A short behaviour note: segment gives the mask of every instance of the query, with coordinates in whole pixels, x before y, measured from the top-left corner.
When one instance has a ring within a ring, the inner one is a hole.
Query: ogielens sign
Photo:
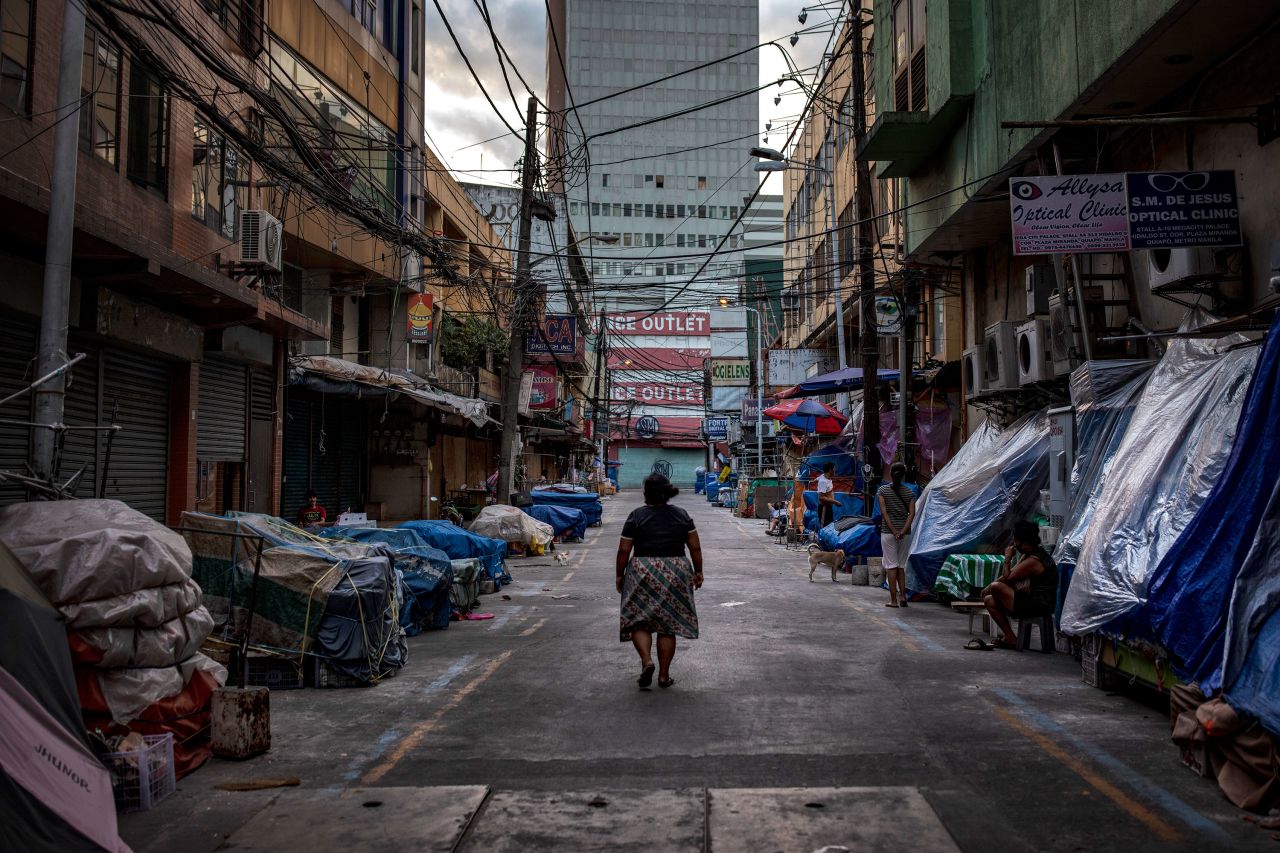
[[[751,374],[750,360],[745,359],[717,359],[711,361],[710,370],[712,386],[745,386],[750,384]]]

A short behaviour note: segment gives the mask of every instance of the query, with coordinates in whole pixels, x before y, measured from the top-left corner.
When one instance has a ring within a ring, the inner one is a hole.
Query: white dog
[[[817,544],[811,544],[808,549],[810,570],[809,579],[811,583],[817,566],[824,563],[829,565],[831,573],[831,580],[836,583],[838,570],[845,560],[845,555],[842,549],[831,551],[822,551]]]

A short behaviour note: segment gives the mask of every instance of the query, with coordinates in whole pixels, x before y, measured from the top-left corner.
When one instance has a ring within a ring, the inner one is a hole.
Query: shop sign
[[[877,328],[879,335],[897,335],[901,329],[901,313],[899,301],[895,297],[886,295],[875,296],[875,315]]]
[[[741,403],[741,418],[743,422],[754,424],[757,419],[757,410],[758,412],[757,400],[754,396],[749,398],[744,398]],[[764,409],[768,409],[775,405],[776,401],[773,397],[766,397],[761,401]],[[762,416],[765,421],[772,420],[767,416]]]
[[[608,319],[608,331],[613,334],[630,335],[707,336],[710,332],[710,316],[708,311],[689,311],[687,312],[626,312],[610,315]]]
[[[635,428],[637,436],[642,439],[651,439],[657,436],[659,432],[659,423],[657,418],[647,415],[638,419],[635,423]]]
[[[717,441],[726,441],[728,438],[729,418],[725,417],[714,417],[704,419],[703,423],[704,427],[704,434],[708,440]]]
[[[555,367],[534,366],[527,369],[524,375],[532,377],[528,409],[532,411],[554,409],[558,401],[557,387],[558,385]]]
[[[1130,248],[1129,224],[1124,173],[1112,174],[1023,177],[1009,179],[1014,255],[1059,254],[1077,252],[1123,252]]]
[[[1232,247],[1242,245],[1235,174],[1232,170],[1131,173],[1126,175],[1131,243],[1133,249],[1200,247]]]
[[[526,355],[537,355],[574,356],[577,352],[577,318],[571,314],[547,314],[542,319],[541,327],[529,333],[526,340]]]
[[[433,294],[429,293],[414,293],[409,295],[407,305],[407,338],[410,343],[430,344],[433,339]]]
[[[613,382],[611,392],[611,400],[615,402],[636,402],[648,405],[679,405],[703,407],[705,402],[704,387],[700,384],[685,384],[654,382]]]
[[[743,401],[749,395],[749,389],[745,386],[713,386],[711,390],[711,398],[708,410],[715,412],[730,412],[736,414],[740,412]]]
[[[713,359],[710,364],[711,382],[712,386],[750,386],[751,374],[751,365],[749,359]]]

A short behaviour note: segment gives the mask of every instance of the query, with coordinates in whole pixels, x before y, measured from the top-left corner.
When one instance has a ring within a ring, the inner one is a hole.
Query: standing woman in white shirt
[[[890,595],[889,607],[907,607],[905,584],[905,565],[909,555],[909,536],[916,512],[916,503],[913,491],[903,483],[906,471],[905,463],[897,462],[891,466],[891,482],[880,487],[877,496],[881,517],[881,541],[884,567]]]
[[[831,476],[834,472],[836,466],[831,462],[827,462],[823,467],[822,474],[818,477],[816,486],[817,500],[818,525],[820,530],[834,521],[834,511],[836,504],[834,493],[834,486]]]

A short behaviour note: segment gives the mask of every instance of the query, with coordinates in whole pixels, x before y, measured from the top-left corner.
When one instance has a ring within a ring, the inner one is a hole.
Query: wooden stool
[[[982,631],[990,637],[991,633],[990,617],[986,610],[983,602],[953,601],[950,606],[954,611],[968,615],[968,631],[971,636],[974,632],[973,623],[975,616],[982,615]]]
[[[1038,625],[1040,637],[1040,652],[1045,653],[1052,653],[1056,644],[1056,634],[1051,613],[1040,616],[1020,618],[1016,646],[1017,651],[1024,651],[1030,644],[1032,627]]]

